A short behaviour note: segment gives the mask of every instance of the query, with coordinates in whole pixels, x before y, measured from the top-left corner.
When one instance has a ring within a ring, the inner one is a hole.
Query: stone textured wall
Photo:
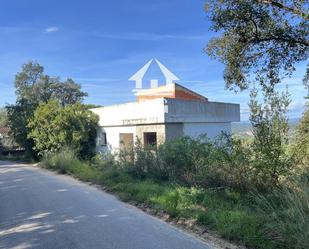
[[[144,132],[156,132],[157,134],[157,143],[160,144],[165,142],[166,136],[165,125],[163,124],[159,124],[157,125],[148,125],[136,126],[136,135],[138,139],[142,142],[143,145],[144,141]]]

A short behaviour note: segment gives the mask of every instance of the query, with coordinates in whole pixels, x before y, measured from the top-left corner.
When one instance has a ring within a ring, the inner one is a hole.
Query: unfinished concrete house
[[[132,76],[131,80],[136,80],[136,86],[135,92],[136,98],[136,102],[103,107],[91,110],[100,117],[97,144],[98,151],[115,150],[124,147],[132,147],[138,138],[144,146],[155,146],[160,143],[185,136],[189,136],[195,138],[206,133],[211,140],[223,132],[231,133],[231,122],[240,122],[240,106],[235,104],[216,102],[211,102],[207,98],[184,87],[179,84],[172,82],[179,79],[160,63],[156,61],[166,79],[166,84],[162,86],[158,86],[158,80],[151,80],[151,89],[143,89],[141,83],[144,75],[152,62],[151,59],[142,69]]]

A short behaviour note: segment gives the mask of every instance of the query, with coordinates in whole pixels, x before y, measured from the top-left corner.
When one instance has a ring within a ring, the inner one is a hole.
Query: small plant
[[[64,174],[69,173],[75,169],[73,168],[75,168],[79,167],[82,163],[76,156],[75,152],[70,148],[64,148],[58,153],[50,153],[44,156],[44,158],[42,162],[43,167],[49,168],[54,170],[58,170],[60,173]]]

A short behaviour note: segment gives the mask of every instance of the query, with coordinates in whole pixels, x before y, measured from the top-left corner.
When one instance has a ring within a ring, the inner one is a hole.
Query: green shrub
[[[210,186],[226,187],[230,187],[239,190],[243,191],[247,191],[251,186],[252,182],[249,181],[252,179],[253,174],[252,161],[252,151],[250,147],[250,144],[246,144],[244,140],[239,139],[226,134],[222,133],[217,139],[214,143],[214,148],[212,151],[212,155],[211,166],[207,173],[210,180]]]
[[[223,134],[215,141],[209,141],[205,136],[197,139],[183,138],[160,145],[157,149],[153,148],[144,148],[138,141],[134,148],[123,150],[116,155],[110,154],[97,155],[89,162],[80,161],[71,149],[62,149],[60,153],[47,155],[42,163],[45,167],[71,174],[83,180],[102,184],[115,192],[123,201],[134,201],[146,204],[158,210],[164,211],[174,217],[188,219],[215,231],[225,238],[236,241],[251,248],[268,249],[281,248],[302,248],[308,242],[309,220],[309,200],[308,185],[294,183],[287,187],[276,188],[272,186],[261,194],[250,195],[252,189],[260,190],[259,182],[263,181],[263,175],[256,174],[258,171],[255,153],[251,145],[238,138]],[[288,185],[288,180],[281,184]]]
[[[269,88],[262,84],[262,88],[258,90],[254,88],[251,92],[250,97],[250,121],[252,126],[252,130],[254,138],[252,143],[253,157],[252,165],[254,169],[254,177],[253,179],[254,185],[267,192],[280,183],[281,178],[288,175],[293,164],[293,158],[290,158],[286,150],[289,140],[288,138],[289,130],[287,114],[290,101],[290,96],[288,91],[280,93],[273,88]],[[258,91],[262,94],[264,102],[260,104],[258,97]]]
[[[45,155],[41,163],[43,167],[59,171],[60,173],[65,174],[69,173],[73,174],[79,178],[86,181],[94,180],[95,178],[96,173],[94,169],[88,164],[79,160],[73,150],[69,148],[64,148],[58,153],[56,153]]]
[[[159,161],[161,164],[162,171],[167,175],[169,180],[176,182],[183,183],[189,185],[195,185],[204,184],[208,181],[205,178],[208,167],[209,166],[211,157],[210,156],[212,152],[212,145],[206,138],[202,137],[198,139],[193,139],[188,137],[184,137],[164,144],[159,147],[158,152]]]
[[[307,103],[307,106],[302,118],[299,123],[297,127],[296,132],[292,146],[292,153],[295,157],[297,165],[297,172],[295,173],[301,174],[309,179],[309,106]]]
[[[144,148],[140,142],[138,141],[133,148],[125,149],[121,150],[116,156],[117,160],[112,156],[108,159],[103,159],[103,164],[114,165],[124,170],[133,177],[139,179],[144,179],[149,178],[159,182],[172,182],[187,185],[185,186],[214,187],[229,187],[243,192],[247,192],[251,189],[260,187],[264,182],[270,183],[265,177],[272,179],[271,175],[273,172],[271,166],[267,172],[266,167],[262,170],[260,166],[264,161],[259,161],[252,148],[252,144],[239,138],[236,138],[226,134],[223,134],[214,141],[209,141],[205,135],[195,139],[187,137],[164,143],[157,148]],[[281,176],[279,171],[275,171],[280,175]]]
[[[91,163],[93,166],[95,168],[100,171],[103,171],[111,168],[116,166],[116,162],[115,157],[114,155],[108,152],[104,153],[99,153],[94,156],[91,161]]]
[[[94,113],[87,109],[88,107],[78,103],[69,105],[63,107],[59,101],[51,100],[44,104],[40,104],[34,113],[27,126],[30,130],[28,138],[33,140],[35,145],[34,148],[40,157],[41,156],[47,153],[52,153],[60,151],[64,147],[68,146],[73,148],[79,158],[86,159],[90,159],[95,153],[95,148],[97,132],[97,125],[99,118]]]

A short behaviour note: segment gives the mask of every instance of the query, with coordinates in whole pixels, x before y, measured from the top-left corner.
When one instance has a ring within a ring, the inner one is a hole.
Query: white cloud
[[[52,27],[48,27],[45,29],[45,33],[50,33],[59,31],[59,28],[55,26],[50,26]]]

